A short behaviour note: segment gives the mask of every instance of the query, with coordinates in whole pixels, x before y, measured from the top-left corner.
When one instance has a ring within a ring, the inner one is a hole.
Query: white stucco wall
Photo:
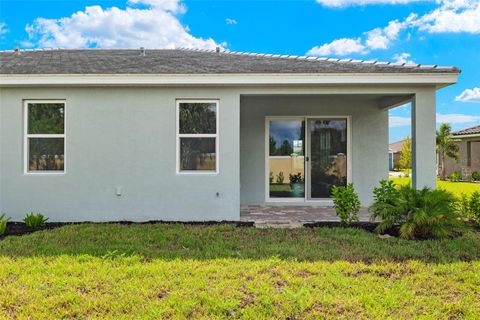
[[[420,110],[426,106],[425,112],[417,112],[418,123],[427,120],[429,129],[435,110],[435,87],[383,85],[326,85],[321,86],[153,87],[89,87],[1,88],[0,93],[0,211],[5,211],[17,221],[30,212],[41,212],[54,221],[171,220],[180,221],[235,220],[240,218],[240,204],[263,204],[265,198],[264,123],[266,115],[352,115],[352,137],[352,177],[364,206],[371,201],[371,190],[381,178],[386,178],[388,166],[387,110],[379,108],[378,97],[382,95],[414,95],[420,91],[422,95],[415,106]],[[177,175],[175,148],[175,100],[184,98],[201,99],[219,99],[219,157],[220,171],[218,175]],[[23,175],[23,99],[66,99],[66,173],[62,175]],[[434,151],[434,134],[422,132],[422,138],[428,146],[417,160],[426,173],[418,178],[420,183],[434,181],[435,161],[429,161]],[[117,187],[121,187],[124,193],[119,198],[115,193]]]
[[[230,89],[132,88],[38,88],[34,89],[2,89],[0,100],[0,133],[1,211],[5,211],[17,221],[30,212],[43,212],[51,221],[172,220],[178,221],[239,220],[239,95]],[[175,146],[176,132],[176,98],[220,98],[219,115],[220,143],[219,147],[220,171],[219,175],[177,175]],[[22,99],[66,99],[66,173],[62,175],[23,175],[23,122]],[[123,188],[123,195],[119,197],[115,195],[116,187]]]

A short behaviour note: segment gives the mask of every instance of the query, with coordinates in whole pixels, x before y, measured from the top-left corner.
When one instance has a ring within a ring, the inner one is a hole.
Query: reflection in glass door
[[[305,159],[304,155],[305,137],[305,122],[303,118],[294,118],[290,119],[285,119],[271,120],[268,122],[269,144],[268,148],[269,188],[269,198],[299,198],[303,200],[305,197]]]
[[[309,118],[307,122],[307,140],[308,144],[307,149],[307,172],[308,176],[307,199],[319,199],[331,197],[331,190],[334,185],[346,185],[347,181],[347,119],[330,119],[324,118],[320,119],[316,118],[315,119]]]

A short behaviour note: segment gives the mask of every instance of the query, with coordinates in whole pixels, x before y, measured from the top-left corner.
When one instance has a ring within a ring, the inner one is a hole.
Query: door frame
[[[309,174],[307,174],[307,166],[304,167],[305,193],[304,197],[300,198],[270,198],[269,179],[269,129],[269,122],[273,120],[297,120],[305,121],[305,127],[304,156],[306,157],[308,153],[309,137],[307,133],[307,121],[313,119],[347,119],[347,183],[352,182],[352,137],[352,115],[300,115],[283,116],[265,116],[264,144],[265,176],[264,182],[265,186],[265,203],[297,203],[323,205],[333,205],[333,199],[329,198],[308,199],[308,192],[307,188],[309,184]]]

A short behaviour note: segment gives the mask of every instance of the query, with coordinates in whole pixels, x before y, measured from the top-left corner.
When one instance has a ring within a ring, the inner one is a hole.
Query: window
[[[25,139],[24,143],[25,163],[25,173],[64,173],[65,167],[65,101],[40,101],[25,101],[24,106],[24,115]]]
[[[177,105],[177,173],[218,173],[218,101],[198,101],[178,100]]]

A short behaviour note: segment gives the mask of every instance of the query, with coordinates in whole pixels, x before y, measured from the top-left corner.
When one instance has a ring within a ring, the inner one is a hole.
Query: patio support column
[[[419,189],[425,187],[436,188],[436,99],[434,87],[426,87],[428,88],[419,89],[413,98],[412,103],[412,167],[413,171],[412,186]]]

